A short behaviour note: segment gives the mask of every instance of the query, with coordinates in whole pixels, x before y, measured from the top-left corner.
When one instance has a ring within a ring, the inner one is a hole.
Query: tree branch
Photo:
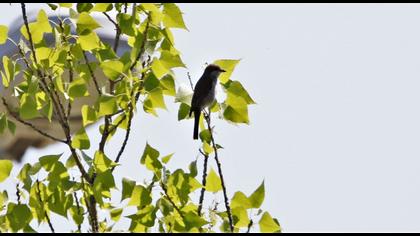
[[[201,212],[203,204],[205,192],[206,181],[207,175],[208,157],[208,155],[204,153],[200,148],[199,151],[203,156],[204,158],[203,170],[202,183],[202,187],[199,200],[198,213],[199,216],[201,216]]]
[[[229,204],[229,200],[227,196],[227,192],[225,183],[222,171],[221,164],[218,157],[218,149],[214,140],[213,134],[213,130],[211,126],[210,119],[210,111],[207,115],[207,112],[204,112],[204,116],[207,124],[207,127],[210,133],[211,143],[212,146],[214,150],[215,155],[214,156],[218,169],[218,173],[220,177],[223,191],[225,205],[228,216],[229,224],[231,232],[233,233],[234,231],[233,221],[231,211]]]

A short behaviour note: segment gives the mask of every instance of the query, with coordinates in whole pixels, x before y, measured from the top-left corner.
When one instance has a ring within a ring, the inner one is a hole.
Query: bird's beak
[[[221,72],[226,72],[226,70],[220,69]]]

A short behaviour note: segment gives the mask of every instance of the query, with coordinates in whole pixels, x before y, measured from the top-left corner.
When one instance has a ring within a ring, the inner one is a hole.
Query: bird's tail
[[[201,112],[197,111],[194,111],[194,117],[195,115],[194,124],[194,128],[193,139],[196,139],[194,140],[198,139],[198,134],[199,124],[200,116]]]

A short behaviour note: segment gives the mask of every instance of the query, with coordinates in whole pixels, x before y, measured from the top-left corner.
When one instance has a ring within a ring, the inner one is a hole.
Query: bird
[[[195,85],[189,113],[190,118],[194,111],[194,127],[193,138],[194,140],[198,139],[198,132],[200,116],[203,109],[210,106],[214,102],[215,98],[215,89],[219,75],[226,71],[219,66],[214,64],[209,64],[205,69],[203,74]]]
[[[14,134],[5,131],[0,136],[0,159],[9,159],[17,162],[21,162],[27,149],[31,147],[36,148],[43,148],[56,142],[39,134],[30,128],[15,121],[16,125],[16,130]],[[92,86],[88,86],[89,94],[96,95],[81,98],[74,102],[72,111],[69,118],[70,125],[72,134],[76,132],[82,125],[81,107],[86,104],[91,105],[96,101],[97,97]],[[34,125],[45,132],[61,139],[65,138],[59,122],[54,117],[50,123],[47,119],[38,118],[30,120]],[[112,46],[114,45],[115,35],[112,26],[105,17],[95,16],[95,20],[99,22],[103,27],[95,31],[102,42]],[[21,16],[15,19],[10,25],[9,36],[13,41],[18,42],[21,37],[20,28],[23,24],[23,20]],[[6,44],[0,45],[0,59],[5,55],[10,57],[18,53],[18,49],[8,40]],[[132,49],[128,44],[126,38],[121,36],[117,56],[121,56]],[[6,99],[8,103],[16,107],[13,103],[11,93],[9,96],[10,91],[5,90],[0,79],[0,92]],[[108,80],[99,67],[94,72],[101,86]],[[48,15],[49,21],[58,24],[60,19],[69,18],[69,15],[63,14],[59,17],[53,14]],[[44,39],[47,45],[51,48],[54,44],[54,38],[52,34],[45,34]],[[30,23],[36,20],[36,11],[28,12],[28,21]],[[95,57],[90,52],[87,56],[90,62],[96,61]],[[75,24],[70,24],[72,34],[76,34],[76,29]],[[0,101],[0,113],[7,111]],[[23,80],[22,76],[14,79],[17,81]],[[0,68],[4,67],[0,61]]]

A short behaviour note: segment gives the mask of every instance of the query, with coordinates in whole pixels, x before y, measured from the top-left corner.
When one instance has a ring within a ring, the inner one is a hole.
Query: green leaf
[[[73,206],[70,208],[70,212],[73,219],[76,224],[78,225],[82,224],[84,220],[83,213],[83,208],[80,209],[80,210],[76,207],[78,206]]]
[[[0,44],[4,44],[7,40],[8,36],[8,27],[4,25],[0,25]]]
[[[79,35],[78,40],[77,38],[77,43],[79,43],[82,49],[86,51],[90,51],[94,49],[97,49],[101,47],[101,43],[99,38],[95,32],[91,32],[91,33],[84,35]]]
[[[4,74],[2,70],[1,73],[2,80],[4,87],[9,87],[11,81],[12,82],[14,80],[15,76],[19,74],[20,69],[20,65],[15,62],[10,60],[7,56],[3,56],[2,61],[3,62]]]
[[[133,190],[132,193],[131,198],[128,204],[130,206],[137,206],[138,208],[142,208],[142,207],[147,205],[151,203],[152,201],[152,197],[151,199],[150,193],[146,188],[140,185],[136,185]]]
[[[127,198],[129,198],[132,194],[134,188],[136,184],[136,182],[132,180],[126,179],[128,178],[123,178],[122,183],[122,190],[121,201],[122,201]]]
[[[145,100],[143,105],[143,109],[147,112],[157,116],[157,113],[155,112],[155,108],[161,108],[166,109],[166,106],[164,101],[163,94],[162,90],[159,88],[155,88],[155,89],[149,92],[148,95]]]
[[[76,8],[79,13],[83,13],[88,12],[93,8],[93,4],[89,3],[77,3],[77,7]]]
[[[116,112],[118,108],[116,99],[114,96],[108,95],[102,95],[100,98],[99,102],[99,106],[98,115],[100,117],[107,115],[112,114]]]
[[[211,134],[209,130],[207,129],[204,130],[199,133],[199,135],[200,139],[204,142],[211,143]]]
[[[224,59],[220,60],[217,60],[212,63],[218,65],[223,69],[227,71],[223,73],[219,76],[219,81],[223,84],[227,82],[230,78],[236,66],[239,62],[241,60]]]
[[[238,207],[243,207],[246,209],[252,208],[252,206],[251,202],[247,196],[243,193],[240,191],[236,191],[231,201],[231,207],[232,209]]]
[[[23,94],[20,100],[20,105],[19,116],[23,119],[30,119],[38,117],[37,104],[34,96],[35,95],[26,93],[24,94]]]
[[[73,198],[71,194],[66,195],[64,189],[59,185],[58,185],[53,189],[52,190],[53,192],[48,200],[48,206],[50,210],[66,218],[67,218],[67,210],[68,210],[72,207],[73,203]]]
[[[79,130],[74,136],[72,140],[72,145],[74,148],[81,149],[89,149],[90,147],[90,141],[88,136],[84,128],[85,127],[83,127],[79,129]]]
[[[95,179],[93,188],[95,197],[99,204],[102,205],[104,204],[102,200],[104,197],[109,199],[111,198],[111,194],[110,189],[115,188],[115,184],[114,177],[112,174],[110,169],[109,169],[102,172],[98,172],[97,176]]]
[[[175,81],[172,75],[166,74],[160,81],[160,85],[163,90],[163,94],[171,96],[175,96],[176,94],[175,85]]]
[[[32,219],[32,215],[30,210],[28,206],[27,205],[19,204],[17,205],[13,203],[9,203],[8,206],[6,217],[7,221],[8,221],[13,232],[16,232],[21,229],[25,227],[29,224]]]
[[[109,11],[113,9],[113,5],[110,3],[96,3],[92,10],[93,11],[101,12],[105,12]]]
[[[189,113],[190,109],[190,106],[188,104],[182,103],[181,103],[179,108],[178,111],[178,121],[188,118]]]
[[[151,66],[152,71],[155,76],[160,79],[161,78],[169,72],[169,69],[163,64],[161,60],[155,58],[152,63]]]
[[[259,208],[263,202],[265,197],[265,193],[264,180],[259,187],[249,196],[249,199],[253,208]]]
[[[234,226],[239,228],[243,227],[247,227],[250,221],[246,210],[244,207],[238,206],[238,207],[232,208],[232,217],[234,222]]]
[[[29,170],[31,169],[31,165],[28,163],[26,163],[22,168],[20,172],[19,171],[18,179],[24,183],[24,184],[23,188],[29,192],[32,184],[32,180],[29,174]]]
[[[59,5],[60,7],[71,8],[73,4],[74,3],[59,3]]]
[[[40,157],[39,160],[40,165],[47,171],[50,172],[54,167],[58,161],[62,154],[58,154],[60,155],[48,155]]]
[[[164,50],[162,52],[161,50],[161,55],[159,60],[163,66],[167,68],[168,70],[173,68],[180,67],[186,67],[184,63],[182,61],[179,55],[175,54],[172,54],[171,52]]]
[[[131,16],[133,15],[122,13],[118,13],[117,16],[117,21],[122,33],[131,36],[135,36],[135,28],[134,19],[136,19]]]
[[[226,107],[225,108],[223,114],[224,119],[231,121],[235,123],[242,123],[249,124],[248,110],[248,106],[246,102],[243,98],[239,97],[235,97],[229,96],[228,92],[228,96],[225,102]]]
[[[217,174],[213,169],[211,169],[206,179],[206,184],[205,189],[208,191],[215,193],[223,189],[222,188],[220,177]]]
[[[56,10],[57,9],[57,5],[49,3],[46,4],[53,10]]]
[[[167,164],[174,154],[175,153],[172,153],[168,155],[161,158],[163,163]]]
[[[94,156],[93,163],[95,167],[95,168],[99,173],[107,171],[107,170],[116,165],[116,163],[115,163],[111,160],[104,154],[100,151],[96,151]]]
[[[192,162],[191,162],[189,166],[190,174],[192,177],[193,177],[197,176],[198,171],[197,170],[197,160],[196,160]]]
[[[274,220],[268,212],[265,212],[261,218],[259,222],[260,230],[263,233],[269,233],[280,232],[281,229],[279,223]]]
[[[98,119],[95,109],[94,109],[87,105],[83,105],[81,111],[82,112],[83,126],[85,127],[89,124],[96,122]]]
[[[2,182],[9,177],[11,171],[13,167],[13,165],[12,161],[8,160],[0,160],[0,182]]]
[[[234,96],[243,98],[247,104],[255,104],[255,101],[253,100],[245,89],[239,81],[235,81],[229,80],[227,83],[223,84],[223,85],[226,90],[228,94],[228,96],[230,96],[234,97]]]
[[[48,16],[44,10],[39,10],[36,22],[29,23],[29,30],[31,34],[32,38],[32,40],[35,44],[40,43],[43,39],[44,32],[45,33],[50,33],[52,32],[52,28],[49,22]],[[23,24],[20,30],[21,34],[28,40],[29,40],[29,38],[25,24],[24,26]]]
[[[162,21],[163,15],[161,11],[160,11],[157,4],[149,3],[143,3],[139,6],[142,8],[146,11],[150,11],[149,12],[151,19],[151,23],[154,25],[160,25],[161,19]]]
[[[123,208],[117,208],[110,211],[111,218],[114,222],[118,222],[120,218],[123,211]]]
[[[87,88],[85,80],[81,78],[78,78],[71,82],[69,88],[69,96],[74,99],[75,98],[87,96],[90,94],[87,92]]]
[[[158,151],[152,147],[147,143],[146,142],[146,146],[143,152],[143,154],[141,158],[140,163],[146,166],[146,168],[155,172],[159,171],[163,167],[161,163],[158,159],[159,155],[159,151]]]
[[[199,216],[195,213],[191,211],[184,215],[184,221],[187,231],[189,231],[194,228],[196,228],[198,229],[205,225],[209,223],[206,220]]]
[[[159,79],[156,77],[154,73],[147,73],[149,74],[145,77],[144,86],[145,90],[149,92],[153,90],[154,89],[159,87],[160,83]]]
[[[108,60],[110,61],[105,61],[100,64],[100,66],[103,70],[104,74],[111,80],[115,80],[121,76],[123,72],[124,64],[121,62],[117,60]]]
[[[165,3],[164,5],[163,12],[164,16],[163,19],[163,23],[165,27],[172,28],[180,28],[188,30],[185,25],[181,12],[177,5],[172,3]]]

